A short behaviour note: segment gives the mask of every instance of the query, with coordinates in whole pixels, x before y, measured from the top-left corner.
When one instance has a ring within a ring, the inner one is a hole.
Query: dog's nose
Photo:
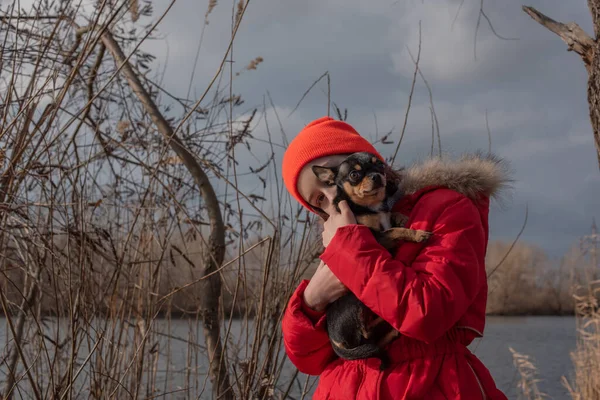
[[[382,182],[382,178],[380,174],[374,174],[370,176],[374,184],[378,186],[382,185],[383,181]]]

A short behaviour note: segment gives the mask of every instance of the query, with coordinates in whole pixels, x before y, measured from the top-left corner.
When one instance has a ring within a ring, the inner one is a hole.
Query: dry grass
[[[562,376],[562,383],[568,389],[570,396],[573,400],[600,400],[600,311],[598,302],[600,287],[600,281],[589,282],[586,288],[580,288],[581,295],[575,294],[577,337],[576,349],[571,354],[573,372],[571,377]],[[519,353],[509,347],[513,357],[514,364],[520,377],[518,386],[521,398],[529,400],[537,400],[548,397],[540,391],[537,384],[539,380],[534,361],[528,356]]]
[[[542,400],[545,396],[538,387],[539,380],[537,376],[537,369],[529,356],[517,352],[513,348],[509,347],[510,352],[512,353],[513,361],[520,378],[518,385],[520,392],[520,398],[524,400]]]
[[[576,286],[584,285],[594,273],[593,263],[591,259],[583,257],[579,248],[574,248],[564,256],[556,260],[548,257],[542,249],[519,241],[508,255],[499,268],[495,268],[504,257],[510,247],[510,243],[497,241],[489,244],[486,261],[488,274],[490,274],[487,310],[488,314],[505,315],[573,315],[575,311],[575,300],[573,296],[573,291]]]
[[[260,119],[276,127],[277,117],[269,107],[241,112],[242,96],[227,93],[232,83],[221,68],[200,99],[178,99],[160,86],[150,68],[155,57],[139,50],[139,45],[156,33],[151,4],[128,0],[110,4],[101,2],[36,2],[37,11],[2,10],[2,39],[0,93],[0,151],[2,164],[0,185],[0,305],[7,322],[0,351],[1,398],[99,398],[209,397],[213,386],[209,377],[210,351],[205,342],[206,314],[202,310],[207,281],[203,256],[214,254],[207,246],[210,232],[206,203],[181,159],[164,140],[112,57],[114,53],[102,43],[102,28],[108,26],[141,82],[184,145],[195,155],[216,188],[225,227],[226,259],[212,275],[224,284],[211,311],[218,315],[218,339],[223,349],[225,370],[231,384],[227,398],[278,398],[313,381],[296,373],[285,360],[279,323],[291,292],[315,261],[315,225],[302,219],[300,212],[278,184],[274,152],[278,137],[254,139],[253,128]],[[257,57],[247,70],[253,70],[263,60]],[[245,183],[246,191],[237,186],[238,178]],[[243,9],[237,8],[238,19],[243,18]],[[208,15],[217,4],[211,0]]]
[[[213,274],[223,285],[212,312],[218,313],[218,335],[232,392],[239,399],[285,398],[292,390],[297,398],[304,398],[316,379],[300,375],[285,359],[279,325],[286,304],[299,280],[310,275],[319,249],[315,226],[280,187],[274,148],[279,144],[271,131],[281,132],[285,144],[285,131],[273,107],[240,112],[243,96],[232,93],[233,72],[220,69],[199,99],[178,98],[160,85],[151,69],[154,56],[140,50],[140,45],[153,36],[162,16],[152,20],[152,3],[127,0],[112,2],[66,2],[36,2],[36,12],[28,13],[8,7],[1,16],[3,46],[0,63],[0,253],[0,308],[7,325],[0,355],[1,398],[100,398],[210,397],[209,354],[204,338],[202,300],[208,281],[202,260],[208,251],[209,221],[206,204],[179,156],[168,145],[122,75],[122,67],[101,41],[102,28],[110,29],[142,83],[184,145],[193,153],[217,189],[226,231],[227,258]],[[543,310],[544,295],[558,298],[554,311],[573,309],[567,299],[568,285],[584,282],[577,262],[567,259],[557,273],[545,273],[546,257],[534,248],[519,247],[491,279],[490,311],[504,313]],[[269,126],[267,138],[253,138],[253,127],[259,119]],[[240,1],[231,18],[239,23],[248,3]],[[490,250],[490,264],[507,246],[495,243]],[[574,379],[573,392],[582,393],[585,381]],[[244,69],[251,72],[263,61],[259,56]],[[583,378],[589,362],[579,354]],[[210,0],[205,21],[218,2]],[[522,292],[539,293],[539,298],[520,296]]]
[[[600,282],[593,281],[580,291],[585,294],[575,296],[576,300],[577,332],[577,343],[576,348],[571,354],[574,369],[573,376],[569,379],[563,377],[563,382],[574,400],[596,400],[600,399],[600,310],[598,302],[598,293],[600,290]]]
[[[566,304],[562,298],[566,293],[570,293],[576,324],[576,348],[571,354],[573,370],[572,376],[562,378],[563,385],[568,389],[570,396],[573,400],[600,400],[600,281],[596,279],[598,271],[598,237],[594,223],[591,234],[582,238],[579,248],[573,250],[560,261],[559,268],[551,272],[557,275],[553,281],[543,274],[541,282],[556,282],[548,293],[558,298],[558,303],[563,303],[562,311]],[[537,371],[533,361],[527,356],[518,353],[510,348],[516,368],[520,376],[519,388],[521,396],[526,399],[540,399],[547,396],[541,393],[537,385]],[[519,260],[522,264],[529,267],[538,265],[532,262],[534,252],[521,246],[515,255],[510,255],[507,260],[511,258]],[[508,264],[508,270],[504,272],[517,280],[527,274],[514,261]],[[520,290],[541,290],[535,286],[521,287]],[[532,267],[529,271],[539,273],[543,271]]]

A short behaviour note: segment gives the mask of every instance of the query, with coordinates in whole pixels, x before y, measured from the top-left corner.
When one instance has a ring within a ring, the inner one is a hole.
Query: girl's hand
[[[305,289],[303,296],[303,300],[308,307],[316,311],[323,311],[328,305],[348,292],[348,290],[331,271],[327,265],[321,262]]]
[[[326,211],[330,217],[323,223],[323,231],[322,236],[323,246],[327,247],[339,227],[356,224],[357,222],[355,217],[348,205],[346,201],[340,201],[339,206],[341,213],[338,213],[334,206],[329,207]]]

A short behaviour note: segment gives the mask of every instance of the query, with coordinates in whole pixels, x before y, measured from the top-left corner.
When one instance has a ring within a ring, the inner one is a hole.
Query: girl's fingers
[[[337,210],[334,204],[329,203],[327,207],[324,211],[328,214],[329,217],[340,214]]]
[[[339,207],[342,215],[343,214],[351,213],[350,207],[349,206],[346,200],[344,200],[339,203]]]

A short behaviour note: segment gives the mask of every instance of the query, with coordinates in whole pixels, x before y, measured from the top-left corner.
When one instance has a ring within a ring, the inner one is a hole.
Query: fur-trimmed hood
[[[510,188],[510,185],[513,181],[509,167],[506,161],[492,154],[474,153],[464,155],[458,159],[453,160],[446,157],[429,159],[398,170],[400,191],[405,195],[411,195],[422,189],[432,186],[441,186],[456,191],[473,200],[482,195],[498,200],[505,194],[505,190]]]

